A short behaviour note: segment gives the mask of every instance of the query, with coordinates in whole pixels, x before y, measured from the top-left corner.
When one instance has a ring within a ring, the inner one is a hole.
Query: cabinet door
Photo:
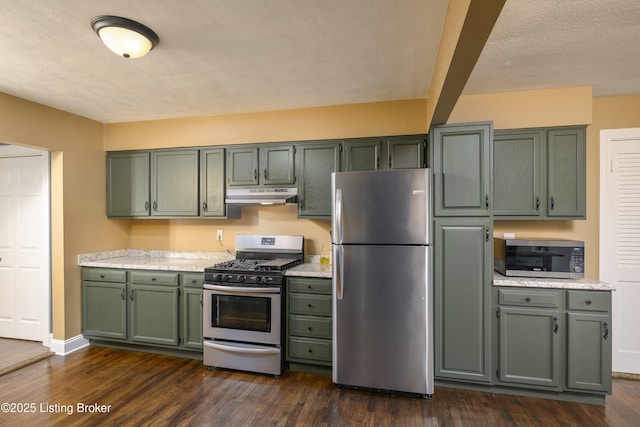
[[[304,143],[299,146],[299,151],[300,166],[298,190],[299,205],[298,216],[302,218],[331,218],[331,173],[340,171],[340,142],[328,142],[326,143]]]
[[[83,334],[90,338],[103,338],[123,340],[127,340],[127,314],[126,291],[126,284],[122,283],[100,282],[82,281],[83,295],[82,294],[83,305]]]
[[[568,313],[568,348],[567,353],[568,379],[567,388],[583,390],[611,392],[611,366],[612,350],[610,326],[611,320],[609,314],[583,313]]]
[[[182,336],[183,346],[187,348],[199,349],[203,349],[203,321],[202,298],[202,289],[194,288],[184,288],[182,297]]]
[[[296,179],[295,174],[295,146],[291,145],[270,145],[261,147],[259,160],[261,165],[260,169],[262,176],[262,184],[267,185],[277,185],[294,184]]]
[[[426,167],[424,154],[426,145],[426,135],[423,137],[399,138],[392,138],[387,143],[387,166],[389,170],[395,169],[422,168]]]
[[[130,297],[130,337],[133,342],[177,346],[179,342],[178,319],[178,288],[173,286],[153,285],[130,285],[129,299]]]
[[[343,169],[345,171],[359,171],[380,170],[380,162],[381,152],[383,144],[383,140],[377,139],[372,139],[370,140],[348,140],[344,141],[344,151],[345,153]]]
[[[152,216],[198,216],[199,178],[199,155],[198,150],[161,150],[152,152]]]
[[[491,123],[477,123],[434,127],[431,133],[433,154],[431,163],[434,176],[434,216],[491,216],[492,144],[492,138],[493,132]]]
[[[201,184],[200,182],[201,196],[201,216],[208,217],[224,217],[226,213],[225,196],[225,183],[224,179],[225,173],[225,155],[223,147],[216,149],[210,149],[202,150],[200,156]]]
[[[233,186],[254,185],[258,184],[258,147],[232,147],[227,149],[227,184]]]
[[[434,260],[435,364],[435,377],[485,382],[490,382],[490,311],[490,289],[492,277],[492,240],[491,221],[487,219],[461,218],[437,218],[435,222]]]
[[[107,153],[107,216],[115,217],[150,216],[150,154],[147,150],[138,152],[113,152]]]
[[[493,210],[495,216],[540,216],[541,211],[540,176],[541,167],[540,160],[542,136],[540,132],[529,131],[521,132],[495,132],[494,139],[493,185],[494,183],[493,199],[494,203]]]
[[[560,315],[558,310],[520,308],[500,306],[498,310],[499,314],[499,360],[498,377],[500,381],[505,383],[551,387],[556,388],[560,387]]]
[[[584,218],[586,214],[586,171],[585,128],[567,128],[563,129],[549,130],[547,138],[548,163],[547,174],[548,199],[547,216],[552,217],[569,217]]]

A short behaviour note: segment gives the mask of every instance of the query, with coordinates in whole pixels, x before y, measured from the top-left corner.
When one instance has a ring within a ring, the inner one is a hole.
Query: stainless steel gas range
[[[203,289],[203,325],[204,345],[203,362],[210,368],[224,368],[270,374],[280,376],[284,369],[284,302],[284,270],[303,262],[303,236],[265,235],[237,235],[236,240],[236,259],[215,265],[205,269]]]

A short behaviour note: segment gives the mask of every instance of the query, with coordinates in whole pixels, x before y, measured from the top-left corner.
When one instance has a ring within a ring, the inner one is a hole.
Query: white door
[[[617,290],[613,292],[613,326],[613,371],[640,374],[640,332],[638,328],[640,324],[640,129],[601,130],[600,139],[600,206],[601,216],[600,233],[600,276],[601,280],[614,284]]]
[[[49,252],[48,153],[41,152],[37,155],[25,155],[17,157],[2,157],[8,147],[2,146],[0,152],[0,337],[42,341],[46,346],[49,342],[49,316],[50,296]]]

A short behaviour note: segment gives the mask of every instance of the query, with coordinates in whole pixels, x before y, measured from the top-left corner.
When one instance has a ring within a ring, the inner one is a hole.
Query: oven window
[[[212,316],[211,327],[264,332],[271,332],[271,297],[258,297],[236,296],[220,295],[212,294]]]

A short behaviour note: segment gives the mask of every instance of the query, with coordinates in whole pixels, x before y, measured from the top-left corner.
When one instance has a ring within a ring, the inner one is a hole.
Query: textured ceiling
[[[445,0],[191,0],[183,2],[172,0],[64,0],[0,1],[0,91],[106,123],[249,112],[426,97],[449,1]],[[636,0],[508,0],[465,89],[464,95],[585,85],[593,85],[594,96],[640,94],[640,2]],[[152,28],[160,37],[160,45],[143,59],[122,59],[106,49],[89,26],[92,17],[104,14],[118,15],[137,20]]]

